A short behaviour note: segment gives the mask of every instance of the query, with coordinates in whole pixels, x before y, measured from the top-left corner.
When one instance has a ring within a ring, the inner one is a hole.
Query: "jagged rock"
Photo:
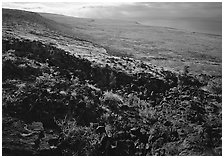
[[[98,126],[96,129],[96,133],[104,133],[105,132],[106,134],[105,127],[103,126]]]
[[[163,124],[166,126],[171,126],[172,124],[172,122],[168,121],[167,121]]]
[[[24,11],[22,17],[27,20],[18,20],[17,15],[13,21],[21,25],[15,25],[10,22],[11,15],[3,20],[3,95],[3,135],[2,139],[3,155],[76,155],[90,155],[94,153],[98,156],[103,155],[221,155],[222,122],[221,108],[221,95],[214,94],[210,91],[204,91],[200,86],[204,86],[204,82],[187,73],[183,75],[161,69],[141,61],[126,57],[119,57],[109,56],[106,49],[83,40],[63,35],[58,32],[51,31],[39,21],[41,17],[34,15],[38,21],[35,26],[29,19]]]
[[[22,121],[12,118],[8,117],[3,119],[3,143],[4,145],[3,150],[3,154],[6,155],[16,156],[21,155],[25,155],[29,156],[34,155],[40,155],[43,150],[47,151],[50,155],[53,153],[50,148],[47,142],[45,141],[47,140],[49,136],[44,134],[44,130],[43,125],[41,122],[33,122],[30,124],[26,124]]]

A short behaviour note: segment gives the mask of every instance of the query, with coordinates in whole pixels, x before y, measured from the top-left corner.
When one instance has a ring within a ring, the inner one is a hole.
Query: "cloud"
[[[106,3],[101,2],[89,3],[83,3],[79,2],[71,3],[67,2],[67,3],[58,2],[52,3],[53,2],[43,3],[38,3],[36,2],[32,3],[18,2],[16,3],[3,3],[3,7],[17,9],[21,9],[38,12],[44,12],[61,14],[79,17],[96,18],[120,18],[124,16],[127,18],[138,18],[136,17],[145,18],[171,18],[194,17],[213,17],[217,16],[221,17],[221,3],[184,3],[158,2],[154,2],[126,3]],[[120,15],[121,17],[117,16]]]

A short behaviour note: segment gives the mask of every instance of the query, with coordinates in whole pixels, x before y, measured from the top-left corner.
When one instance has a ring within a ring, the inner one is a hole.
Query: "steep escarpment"
[[[189,74],[186,67],[185,73],[180,74],[165,70],[132,58],[111,56],[102,48],[89,42],[65,36],[61,33],[49,30],[41,24],[38,33],[34,32],[35,26],[31,23],[22,29],[21,26],[7,26],[3,27],[2,56],[2,101],[3,109],[2,141],[3,155],[133,155],[221,155],[222,147],[221,95],[205,89],[206,83],[203,77],[199,78]]]

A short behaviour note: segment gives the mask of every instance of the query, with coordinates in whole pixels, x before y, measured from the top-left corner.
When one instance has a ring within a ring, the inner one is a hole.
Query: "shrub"
[[[123,99],[120,95],[112,93],[111,90],[109,93],[108,91],[104,93],[103,100],[102,100],[104,104],[110,108],[112,110],[116,110],[118,109],[118,105],[122,103],[123,103]]]
[[[208,86],[212,91],[213,92],[217,94],[221,94],[222,92],[222,84],[221,79],[215,79],[217,80],[213,80],[209,82]]]
[[[97,149],[99,145],[100,140],[99,135],[97,135],[91,127],[89,127],[77,126],[77,124],[75,120],[68,120],[65,118],[64,120],[58,121],[57,122],[61,129],[61,135],[62,139],[60,147],[62,151],[63,155],[81,155],[83,156],[94,155],[94,154]]]
[[[113,92],[109,91],[111,92],[107,91],[104,93],[104,101],[110,101],[120,103],[124,102],[123,101],[123,99],[120,95],[112,93]]]

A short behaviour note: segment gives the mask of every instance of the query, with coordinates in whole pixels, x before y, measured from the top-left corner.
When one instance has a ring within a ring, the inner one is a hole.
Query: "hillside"
[[[222,149],[222,106],[221,87],[211,83],[211,78],[204,74],[189,74],[186,66],[184,72],[179,73],[155,66],[150,63],[123,55],[113,56],[103,42],[102,46],[99,41],[91,42],[93,35],[88,35],[83,32],[75,33],[73,27],[79,27],[79,24],[73,26],[49,20],[36,13],[15,10],[3,9],[2,66],[2,108],[3,112],[2,137],[2,150],[4,156],[9,155],[49,155],[54,156],[89,155],[101,156],[112,155],[149,155],[221,155]],[[104,25],[99,22],[92,21],[98,25]],[[133,23],[134,28],[140,25]],[[88,24],[88,19],[84,22]]]
[[[205,34],[194,32],[189,32],[172,28],[149,26],[145,26],[135,22],[103,19],[84,19],[52,14],[41,13],[40,15],[57,22],[65,24],[72,28],[73,33],[77,36],[82,33],[82,37],[87,39],[104,47],[109,53],[113,55],[128,56],[143,60],[158,66],[166,67],[166,68],[178,71],[182,70],[185,65],[189,66],[191,72],[209,74],[218,77],[222,76],[221,75],[222,40],[221,36]]]

